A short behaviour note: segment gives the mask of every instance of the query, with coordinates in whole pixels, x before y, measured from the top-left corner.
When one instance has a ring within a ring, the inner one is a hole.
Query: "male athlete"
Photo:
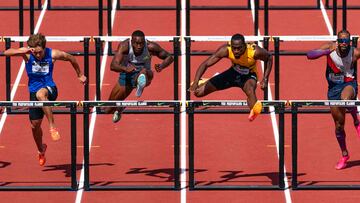
[[[336,43],[332,42],[323,45],[318,49],[309,51],[307,54],[307,59],[316,59],[324,55],[327,57],[326,76],[328,84],[328,93],[327,95],[329,100],[355,100],[357,95],[358,86],[356,78],[356,73],[354,67],[354,63],[360,58],[360,49],[351,47],[350,40],[350,34],[347,30],[343,30],[338,33]],[[335,168],[338,170],[346,168],[346,163],[350,157],[345,143],[346,134],[344,129],[346,108],[340,107],[330,107],[331,112],[335,125],[335,134],[341,150],[342,156]],[[357,115],[357,110],[355,106],[351,108],[348,108],[353,118],[355,127],[357,131],[358,136],[360,136],[360,130],[359,121]]]
[[[269,75],[272,67],[272,55],[264,49],[252,43],[245,43],[245,39],[243,35],[239,34],[235,34],[231,38],[230,42],[219,47],[214,54],[213,54],[200,65],[195,75],[195,79],[190,88],[190,91],[194,91],[195,96],[202,97],[216,91],[223,90],[232,87],[238,87],[242,89],[247,96],[248,105],[251,110],[248,119],[252,122],[260,112],[261,114],[262,106],[261,102],[257,98],[255,92],[257,85],[258,77],[256,63],[257,60],[261,60],[265,62],[266,66],[265,72],[260,83],[261,89],[267,88]],[[232,63],[231,67],[225,71],[213,77],[206,81],[201,81],[202,76],[208,68],[212,66],[223,58],[228,58]]]
[[[78,64],[74,56],[62,51],[46,47],[46,37],[40,33],[29,36],[27,43],[28,47],[14,48],[9,49],[4,52],[4,55],[9,56],[22,56],[26,64],[26,71],[29,79],[28,82],[28,87],[30,94],[30,101],[55,101],[58,94],[56,85],[53,79],[53,74],[54,64],[56,60],[69,61],[73,67],[80,82],[84,84],[87,79],[82,73]],[[45,114],[49,123],[50,133],[53,140],[56,141],[60,139],[60,135],[58,130],[56,127],[52,111],[50,107],[45,107],[41,108],[29,108],[29,116],[31,123],[33,137],[37,146],[38,150],[39,165],[42,166],[46,163],[45,153],[47,146],[42,140],[43,132],[41,126],[42,120]]]
[[[118,81],[113,88],[109,97],[109,100],[124,100],[129,96],[132,90],[136,88],[135,96],[140,97],[144,88],[150,84],[153,77],[153,73],[151,69],[151,57],[154,55],[163,60],[161,64],[155,64],[154,67],[157,72],[160,72],[167,67],[173,62],[173,57],[166,51],[156,43],[145,39],[144,32],[137,30],[131,34],[131,39],[127,39],[120,43],[110,66],[111,70],[119,73],[119,77]],[[113,113],[112,121],[115,123],[121,119],[121,114],[124,108],[109,107],[105,108],[105,113]]]

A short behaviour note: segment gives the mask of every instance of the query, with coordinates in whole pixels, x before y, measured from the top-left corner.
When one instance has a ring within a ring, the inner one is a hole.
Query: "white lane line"
[[[274,107],[270,107],[270,113],[273,130],[274,140],[275,138],[277,153],[279,159],[279,133],[278,126],[276,118],[275,111]],[[284,176],[285,188],[284,192],[286,203],[292,203],[288,181],[286,174],[286,167],[284,164]],[[251,7],[253,19],[255,19],[255,7],[254,0],[251,0]],[[268,100],[272,101],[273,100],[272,95],[271,88],[269,84],[268,89]],[[262,71],[264,74],[264,64],[265,63],[261,62]],[[258,30],[258,34],[261,35],[260,32],[260,30]],[[262,46],[262,44],[263,43],[259,42],[259,45]]]
[[[100,88],[102,88],[102,85],[105,71],[108,53],[109,42],[106,42],[104,47],[104,51],[101,63],[101,67],[100,72],[101,70],[100,81]],[[90,154],[92,143],[94,133],[95,123],[97,116],[96,112],[97,108],[95,107],[92,112],[91,117],[89,129],[89,143],[90,149],[89,147],[89,152]],[[82,162],[82,168],[79,183],[79,188],[76,195],[75,203],[81,203],[84,187],[84,159]],[[117,0],[113,0],[112,4],[111,21],[111,29],[113,29],[115,18],[117,2]],[[96,97],[93,99],[96,100]]]
[[[13,101],[15,94],[19,85],[20,81],[25,69],[25,63],[26,62],[22,61],[19,71],[16,78],[12,90],[11,88],[11,93],[10,100]],[[38,20],[34,29],[34,34],[38,33],[46,11],[48,2],[49,1],[45,0],[44,4],[43,5],[42,10],[38,19]],[[6,110],[5,110],[0,120],[0,136],[4,126],[7,116]]]
[[[333,29],[328,16],[326,10],[322,1],[320,1],[320,6],[323,17],[328,30],[331,36],[332,36],[333,30]]]
[[[187,159],[187,151],[186,144],[187,146],[187,141],[186,137],[187,135],[186,108],[186,85],[181,85],[181,101],[183,105],[181,107],[181,115],[180,122],[181,120],[180,127],[181,125],[180,144],[180,148],[181,164],[180,162],[181,174],[180,178],[181,184],[181,203],[186,203],[187,199],[187,181],[186,177]],[[186,0],[182,0],[181,3],[182,7],[181,14],[181,66],[181,84],[186,84],[186,62],[185,47],[185,43],[184,36],[186,36]]]

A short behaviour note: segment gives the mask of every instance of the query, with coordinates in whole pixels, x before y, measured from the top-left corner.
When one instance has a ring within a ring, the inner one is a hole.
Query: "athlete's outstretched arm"
[[[334,43],[330,42],[332,43],[327,43],[323,45],[318,49],[311,50],[308,52],[307,53],[307,58],[310,59],[316,59],[322,56],[330,54],[335,48]]]
[[[20,48],[11,48],[4,51],[4,55],[7,56],[22,56],[25,61],[28,61],[29,58],[29,54],[33,52],[34,50],[34,48],[22,47]]]
[[[194,91],[197,89],[198,85],[198,83],[200,79],[207,69],[208,68],[212,66],[218,62],[223,58],[228,56],[228,54],[227,45],[222,45],[222,46],[218,48],[218,50],[203,62],[200,65],[196,72],[195,76],[194,81],[190,88],[190,91]]]
[[[163,60],[161,64],[155,64],[155,70],[158,72],[160,72],[171,64],[173,61],[174,60],[170,53],[169,53],[161,47],[161,46],[154,42],[150,42],[149,40],[149,50],[152,54],[157,56],[159,58]]]
[[[73,67],[76,72],[77,76],[81,83],[85,83],[87,79],[86,76],[84,76],[80,69],[80,67],[76,60],[74,56],[63,51],[53,49],[52,54],[52,59],[55,60],[69,61],[71,63]]]
[[[266,87],[267,89],[268,83],[268,79],[272,69],[272,55],[266,50],[258,46],[255,47],[255,52],[254,59],[258,59],[264,61],[265,65],[265,70],[263,75],[263,79],[260,82],[260,86],[263,91]]]

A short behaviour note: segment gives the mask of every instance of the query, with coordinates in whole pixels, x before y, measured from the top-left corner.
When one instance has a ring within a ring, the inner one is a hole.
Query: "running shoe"
[[[55,141],[56,141],[60,140],[60,136],[59,132],[57,128],[50,128],[49,132],[50,132],[52,140]]]
[[[348,155],[346,156],[341,157],[341,158],[337,164],[335,168],[338,170],[340,170],[346,168],[346,164],[347,166],[346,162],[349,160],[350,156]]]
[[[47,147],[46,143],[45,145],[44,143],[42,146],[42,152],[39,152],[38,157],[39,161],[39,165],[42,166],[46,163],[46,159],[45,154]]]
[[[118,110],[116,110],[113,115],[112,120],[113,123],[118,123],[116,122],[120,121],[121,117],[121,112],[120,114]]]
[[[145,74],[140,74],[137,79],[137,83],[136,96],[139,97],[142,95],[143,90],[146,85],[146,78]]]
[[[251,110],[249,115],[248,117],[249,121],[252,121],[261,113],[262,109],[262,103],[259,101],[257,101]]]

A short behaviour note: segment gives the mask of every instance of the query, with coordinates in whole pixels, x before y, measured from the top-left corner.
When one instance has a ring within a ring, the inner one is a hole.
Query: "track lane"
[[[114,164],[111,166],[104,166],[92,167],[93,175],[94,180],[99,180],[99,184],[122,185],[172,185],[173,177],[172,171],[173,165],[173,142],[172,115],[133,115],[125,114],[119,124],[113,124],[111,121],[111,115],[101,115],[97,117],[92,145],[101,147],[92,149],[90,156],[93,163],[109,163]],[[175,12],[165,11],[159,12],[117,11],[113,33],[114,36],[123,35],[130,35],[136,29],[140,29],[144,31],[145,35],[175,35],[175,25],[171,22],[175,22]],[[173,64],[159,74],[154,71],[154,78],[151,85],[144,90],[141,100],[173,100],[172,82]],[[137,191],[135,196],[133,192],[121,192],[109,191],[111,201],[118,200],[157,202],[178,202],[180,199],[180,193],[169,191]],[[118,78],[118,74],[110,71],[110,64],[112,57],[108,57],[107,61],[102,90],[102,99],[106,100],[113,86]],[[105,192],[97,193],[83,193],[83,202],[91,202]],[[165,43],[158,43],[170,52],[172,49],[172,43]],[[127,100],[140,100],[134,96],[134,90]],[[160,62],[155,57],[152,64]],[[116,50],[117,43],[113,43],[113,50]],[[150,17],[144,18],[145,14]],[[102,133],[106,130],[106,134]]]
[[[209,171],[197,173],[195,176],[206,182],[202,184],[251,185],[266,185],[277,184],[277,166],[278,160],[274,141],[270,116],[265,114],[259,116],[253,123],[249,123],[247,119],[247,115],[201,115],[198,122],[203,124],[195,126],[195,155],[195,165],[198,170],[204,169]],[[205,12],[211,14],[206,16],[207,21],[211,22],[217,26],[211,27],[207,27],[202,23],[205,16],[199,17],[202,11],[198,11],[199,15],[198,17],[194,11],[194,16],[191,17],[191,35],[216,35],[218,36],[229,35],[239,32],[245,35],[253,35],[253,20],[250,11],[229,12],[213,11]],[[187,202],[216,202],[223,201],[228,202],[245,201],[267,201],[266,197],[271,197],[269,201],[278,202],[285,202],[283,191],[226,191],[226,193],[204,191],[188,192]],[[245,95],[239,88],[230,88],[230,89],[214,93],[202,98],[197,98],[192,95],[191,99],[200,100],[204,99],[219,100],[242,100],[247,99]],[[211,77],[217,72],[221,72],[227,69],[230,65],[229,61],[224,59],[213,67],[209,68],[204,77]],[[196,42],[192,45],[197,50],[216,50],[221,43],[203,43],[195,46]],[[191,78],[193,79],[196,69],[206,57],[194,56],[191,59]],[[259,99],[263,99],[263,93],[258,86],[256,93]],[[259,61],[258,66],[259,78],[262,79],[260,65]],[[215,14],[223,13],[225,17],[219,18]],[[218,120],[227,121],[219,125]],[[222,22],[231,20],[231,24]],[[222,171],[228,171],[226,174]]]
[[[38,167],[37,155],[35,146],[31,137],[31,132],[27,115],[19,116],[14,116],[10,115],[3,129],[1,139],[5,146],[4,150],[2,150],[3,157],[10,157],[8,154],[21,155],[10,159],[11,165],[3,168],[5,173],[11,173],[2,181],[15,182],[14,184],[28,185],[30,183],[37,185],[70,185],[69,171],[70,155],[70,137],[69,116],[55,115],[55,119],[62,135],[62,140],[57,143],[53,143],[48,136],[48,128],[46,118],[43,123],[44,139],[49,147],[47,151],[47,164],[43,167]],[[82,90],[83,86],[77,81],[76,75],[72,69],[71,65],[64,62],[59,62],[55,65],[54,76],[55,81],[59,87],[60,94],[58,100],[82,100]],[[76,193],[68,192],[47,192],[49,193],[40,192],[22,193],[18,197],[17,195],[11,197],[12,202],[24,199],[37,199],[37,202],[46,202],[49,200],[48,196],[54,197],[56,193],[60,202],[69,202],[74,201]],[[28,100],[27,83],[27,76],[23,74],[17,91],[14,100]],[[12,81],[14,81],[20,66],[21,58],[12,58]],[[57,24],[50,22],[48,27],[41,27],[40,31],[47,35],[47,30],[51,30]],[[72,76],[73,80],[66,81],[65,87],[61,83],[67,75]],[[82,132],[82,123],[78,121],[78,135],[80,136]],[[65,27],[62,27],[64,32],[55,32],[59,35],[67,35]],[[4,202],[9,193],[2,193]],[[65,45],[58,48],[70,49],[69,45]],[[77,58],[81,68],[83,63],[82,59]],[[23,173],[25,168],[32,172],[30,173]],[[35,20],[37,20],[39,12],[35,12]],[[23,128],[18,128],[19,123],[25,126]],[[52,47],[51,42],[47,46]]]
[[[299,181],[305,181],[305,184],[350,184],[354,182],[347,182],[357,179],[355,174],[359,173],[356,167],[349,168],[348,170],[336,171],[334,167],[340,156],[338,146],[334,137],[332,120],[330,114],[321,114],[317,115],[303,115],[299,116],[299,144],[298,165]],[[308,61],[305,56],[287,56],[281,57],[280,90],[280,99],[327,99],[326,93],[327,89],[327,85],[325,77],[325,58],[312,61]],[[284,12],[274,14],[270,16],[272,22],[269,27],[273,27],[274,32],[270,32],[279,35],[289,35],[293,34],[300,35],[328,35],[329,33],[322,15],[320,11],[312,11],[302,17],[303,20],[296,23],[294,28],[290,21],[294,19],[300,19],[295,12],[293,14]],[[291,195],[293,202],[353,202],[357,200],[354,196],[354,191],[313,191],[292,191]],[[309,43],[296,42],[288,43],[280,46],[287,50],[310,50],[318,47],[323,43],[319,42]],[[354,144],[354,129],[352,129],[350,116],[347,116],[347,120],[346,131],[348,135],[347,140],[349,150],[353,151],[358,149],[352,146]],[[291,141],[291,117],[289,114],[286,121],[286,136],[285,140]],[[291,170],[291,159],[286,158],[286,165],[289,171]],[[280,25],[275,23],[279,21],[289,21]],[[290,157],[290,150],[288,150],[285,157]],[[326,11],[331,20],[331,11]],[[314,170],[315,163],[319,166]],[[316,126],[312,125],[316,122]]]

